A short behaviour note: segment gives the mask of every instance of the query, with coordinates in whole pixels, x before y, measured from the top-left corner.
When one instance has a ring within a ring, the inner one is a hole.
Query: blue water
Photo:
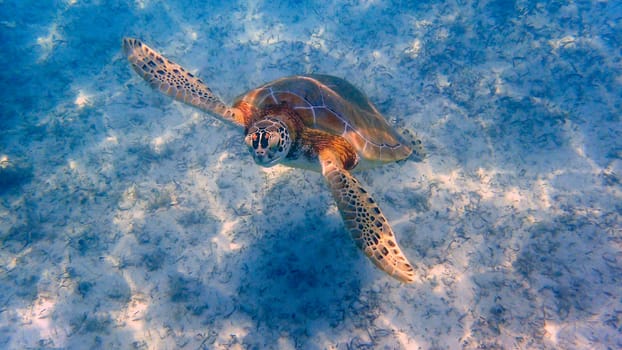
[[[81,1],[0,1],[0,348],[383,349],[529,348],[612,349],[622,347],[622,3],[615,1],[473,1],[391,2],[378,0],[321,2]],[[357,173],[391,223],[404,253],[420,268],[415,284],[402,285],[376,269],[352,243],[320,174],[296,169],[262,169],[254,164],[243,143],[243,132],[153,91],[130,68],[121,51],[121,38],[135,36],[200,76],[226,102],[253,87],[285,75],[320,72],[344,78],[365,92],[392,124],[415,131],[429,151],[423,162],[407,161]]]

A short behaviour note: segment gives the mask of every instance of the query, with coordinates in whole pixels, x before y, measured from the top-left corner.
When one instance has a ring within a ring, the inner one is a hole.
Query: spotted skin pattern
[[[277,118],[266,117],[265,119],[260,120],[252,125],[247,132],[245,140],[251,154],[258,165],[269,167],[276,164],[286,157],[291,146],[291,141],[285,124]]]
[[[332,76],[316,75],[286,77],[266,84],[238,97],[231,108],[216,97],[205,83],[179,65],[167,59],[137,39],[125,38],[123,42],[123,50],[134,70],[154,88],[177,100],[198,108],[224,121],[244,127],[246,134],[245,141],[257,164],[268,167],[278,163],[290,166],[321,171],[330,188],[345,225],[356,244],[376,266],[401,282],[409,283],[415,281],[415,270],[397,244],[395,236],[387,220],[371,196],[350,172],[378,164],[406,159],[414,152],[424,154],[420,141],[416,140],[406,144],[367,98],[356,88],[344,80]]]
[[[235,109],[230,108],[219,99],[204,82],[174,62],[164,57],[137,39],[129,38],[123,38],[123,50],[134,70],[154,88],[175,99],[203,110],[224,121],[240,125],[243,123],[241,113]]]
[[[394,234],[388,222],[371,196],[355,178],[346,170],[330,155],[321,154],[320,159],[322,166],[322,172],[330,188],[338,207],[345,225],[356,244],[368,257],[378,267],[393,277],[405,283],[414,282],[415,271],[397,244]]]

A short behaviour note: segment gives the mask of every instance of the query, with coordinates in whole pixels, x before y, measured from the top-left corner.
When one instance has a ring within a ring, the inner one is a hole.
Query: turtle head
[[[287,155],[290,149],[292,143],[288,128],[285,123],[277,119],[268,117],[260,120],[251,125],[248,129],[245,139],[245,141],[253,158],[257,164],[266,167],[270,167],[282,161]]]

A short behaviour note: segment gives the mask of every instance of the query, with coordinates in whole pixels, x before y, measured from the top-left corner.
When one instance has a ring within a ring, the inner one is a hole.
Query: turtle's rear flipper
[[[426,150],[420,138],[409,129],[405,128],[398,129],[401,136],[404,140],[407,145],[412,149],[412,153],[409,158],[416,161],[421,161],[425,159],[427,155]]]
[[[320,155],[322,172],[329,185],[346,227],[359,248],[364,251],[371,261],[381,269],[393,277],[405,283],[413,282],[415,275],[414,269],[398,246],[392,229],[376,203],[356,179],[346,170],[340,164],[330,152],[326,152]]]
[[[175,99],[203,110],[220,119],[237,124],[242,124],[242,117],[240,112],[225,105],[209,88],[205,83],[179,65],[169,60],[137,39],[131,38],[123,38],[123,52],[131,63],[134,70],[154,88]]]

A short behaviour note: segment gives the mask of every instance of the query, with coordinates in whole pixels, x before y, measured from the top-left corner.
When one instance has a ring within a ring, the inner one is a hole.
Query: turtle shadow
[[[371,266],[366,266],[344,228],[337,211],[330,211],[331,199],[329,191],[321,181],[321,175],[301,171],[282,176],[264,193],[263,210],[269,212],[265,220],[257,220],[255,229],[263,234],[245,251],[247,255],[242,258],[245,268],[240,273],[240,288],[237,301],[241,312],[256,320],[258,327],[247,335],[244,342],[249,344],[260,339],[269,340],[274,345],[282,334],[287,334],[297,341],[314,336],[308,328],[314,328],[314,332],[321,332],[322,327],[336,327],[345,317],[347,306],[357,299],[365,279],[360,276]],[[292,203],[277,210],[279,203]]]

